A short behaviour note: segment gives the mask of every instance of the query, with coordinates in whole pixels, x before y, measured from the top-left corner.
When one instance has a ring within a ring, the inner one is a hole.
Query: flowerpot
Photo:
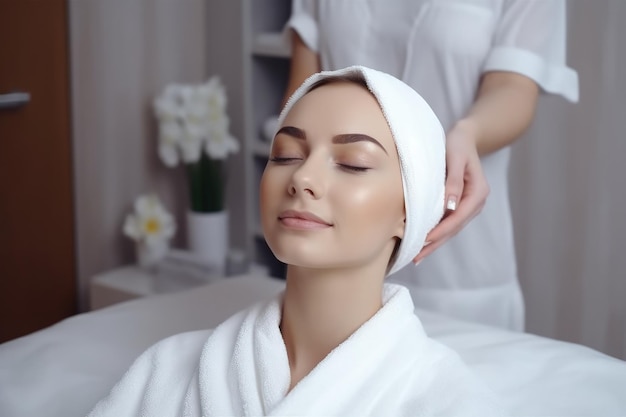
[[[225,267],[229,245],[229,217],[227,211],[203,213],[187,211],[187,234],[189,250],[204,262],[215,267],[223,273]]]
[[[138,241],[135,245],[137,262],[140,267],[147,268],[151,268],[153,267],[166,256],[169,250],[169,244],[166,240],[153,245],[149,245],[142,241]]]

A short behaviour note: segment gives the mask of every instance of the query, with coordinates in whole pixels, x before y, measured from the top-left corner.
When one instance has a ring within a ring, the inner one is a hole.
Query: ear
[[[402,214],[398,219],[394,233],[394,237],[396,237],[400,239],[403,239],[406,225],[406,217],[404,209],[403,210]]]

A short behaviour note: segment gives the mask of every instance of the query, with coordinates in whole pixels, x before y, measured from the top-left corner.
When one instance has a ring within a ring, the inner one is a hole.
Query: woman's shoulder
[[[175,374],[180,377],[185,373],[189,378],[196,369],[202,349],[204,345],[213,333],[213,329],[206,329],[181,333],[173,335],[161,340],[150,347],[140,356],[135,361],[126,373],[125,378],[146,381],[151,380],[165,380]]]
[[[256,303],[234,314],[213,329],[208,329],[184,332],[167,337],[156,343],[143,354],[151,356],[164,356],[169,357],[171,352],[180,357],[174,359],[180,360],[181,352],[187,352],[190,357],[199,356],[203,348],[212,338],[220,338],[231,329],[238,330],[245,320],[250,317],[255,317],[265,308],[270,304],[276,304],[274,299]]]
[[[180,360],[187,356],[194,356],[194,352],[199,353],[201,349],[213,332],[213,329],[205,329],[203,330],[189,331],[173,335],[165,338],[159,341],[146,350],[142,356],[145,355],[153,357],[160,356],[168,356],[173,353],[172,359]],[[184,352],[189,353],[186,355],[180,355]]]

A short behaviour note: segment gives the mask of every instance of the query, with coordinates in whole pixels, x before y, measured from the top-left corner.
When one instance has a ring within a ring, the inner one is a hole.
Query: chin
[[[267,239],[266,241],[274,256],[280,261],[288,265],[306,268],[328,268],[336,266],[337,262],[330,258],[337,252],[327,247],[311,242],[295,242],[291,239],[281,239],[271,240]]]
[[[292,242],[270,242],[268,239],[267,243],[276,258],[283,263],[290,265],[306,267],[311,266],[310,264],[317,259],[320,259],[321,255],[316,253],[317,251],[310,248],[302,247],[302,245],[293,244]]]

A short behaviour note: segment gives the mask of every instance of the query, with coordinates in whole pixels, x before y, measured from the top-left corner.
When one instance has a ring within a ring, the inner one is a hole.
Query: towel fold
[[[279,416],[293,415],[338,416],[436,416],[504,416],[491,392],[469,372],[456,353],[427,337],[418,318],[414,313],[411,298],[407,290],[399,285],[385,284],[382,308],[344,342],[337,347],[289,392],[290,372],[286,349],[279,329],[282,295],[266,303],[261,303],[230,318],[213,331],[190,332],[168,338],[158,343],[139,357],[108,397],[99,403],[90,416]]]

